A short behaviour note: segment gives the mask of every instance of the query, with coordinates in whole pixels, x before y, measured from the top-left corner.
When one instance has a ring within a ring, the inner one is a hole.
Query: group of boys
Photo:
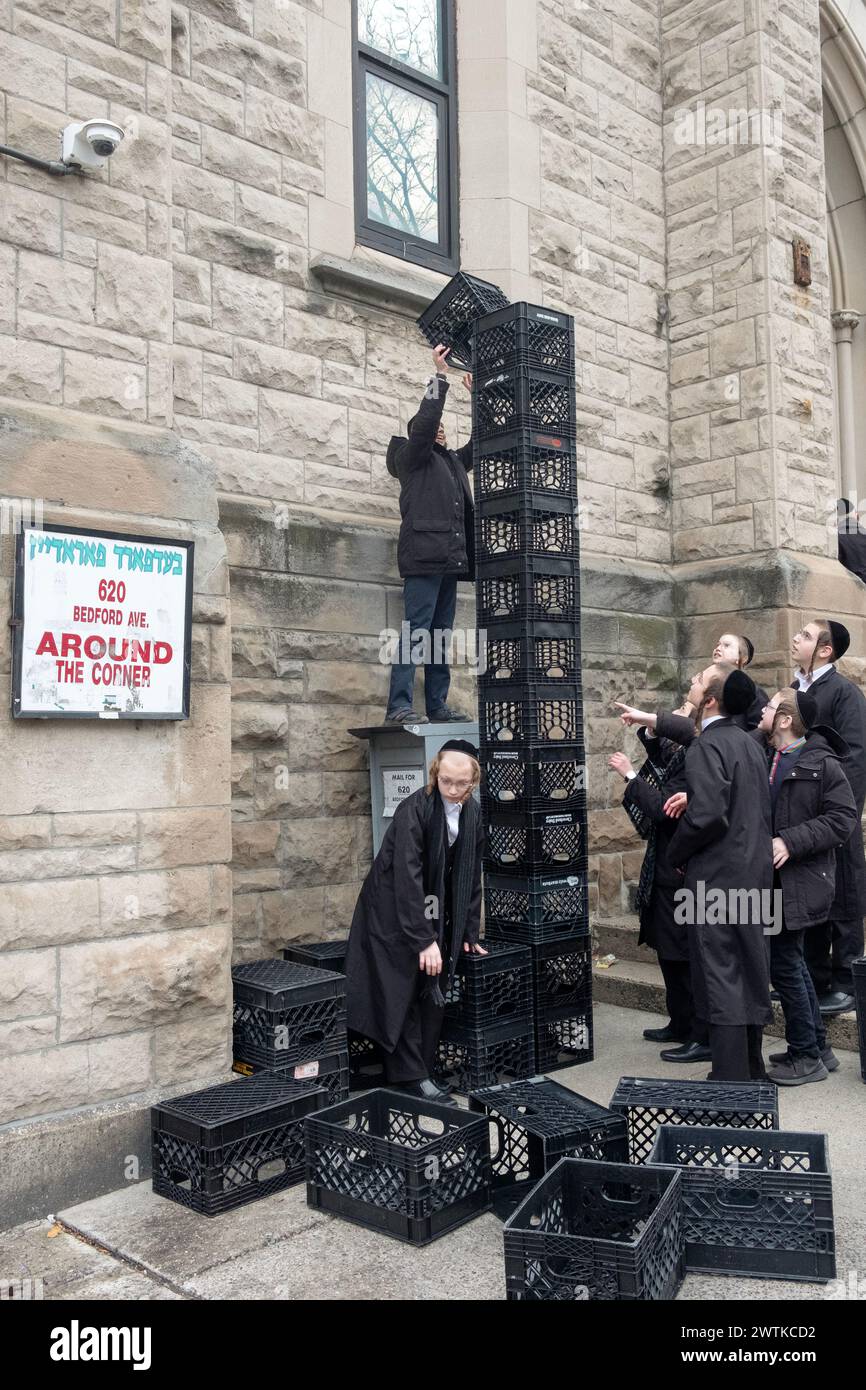
[[[823,617],[810,620],[792,639],[793,683],[770,698],[745,673],[755,651],[747,638],[725,633],[718,641],[711,664],[693,678],[686,700],[678,712],[649,713],[619,703],[623,724],[636,727],[647,757],[637,773],[623,754],[613,754],[608,764],[626,779],[624,806],[648,845],[637,896],[642,940],[656,948],[665,980],[670,1023],[644,1033],[649,1040],[680,1044],[660,1054],[666,1062],[712,1062],[709,1079],[723,1081],[773,1080],[789,1086],[824,1080],[839,1065],[826,1039],[824,1019],[853,1008],[852,961],[863,954],[866,869],[861,821],[866,791],[866,700],[859,688],[835,669],[851,642],[843,624]],[[772,1020],[771,983],[785,1016],[787,1050],[771,1055],[769,1072],[762,1057],[762,1028]]]

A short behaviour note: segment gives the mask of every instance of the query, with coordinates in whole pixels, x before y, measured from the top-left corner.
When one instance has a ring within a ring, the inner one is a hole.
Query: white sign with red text
[[[20,689],[16,691],[15,713],[20,716],[73,714],[105,718],[184,718],[188,712],[187,652],[192,548],[188,543],[163,542],[134,536],[102,535],[96,532],[49,528],[23,530],[17,575],[16,612],[20,627],[17,669],[20,673]]]

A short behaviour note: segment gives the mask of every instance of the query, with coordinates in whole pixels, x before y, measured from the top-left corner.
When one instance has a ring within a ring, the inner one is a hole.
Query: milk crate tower
[[[587,828],[581,672],[579,534],[577,495],[574,325],[570,315],[521,301],[476,318],[473,335],[473,432],[476,517],[476,627],[485,634],[478,698],[483,807],[487,837],[485,868],[485,924],[488,937],[528,945],[532,951],[536,1065],[539,1072],[592,1059],[591,947],[587,895]]]

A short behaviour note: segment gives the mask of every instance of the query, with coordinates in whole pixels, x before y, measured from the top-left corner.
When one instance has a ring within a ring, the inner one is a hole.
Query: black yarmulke
[[[745,643],[747,650],[747,659],[745,663],[746,667],[752,663],[754,656],[754,646],[748,637],[742,636],[741,640]]]
[[[467,755],[477,760],[479,756],[478,749],[467,740],[457,739],[449,739],[439,748],[439,754],[449,751],[457,751]]]
[[[828,624],[830,630],[833,646],[834,658],[838,659],[842,657],[848,649],[850,645],[850,634],[847,628],[842,624],[829,619]]]
[[[818,711],[817,701],[814,696],[807,690],[796,690],[796,700],[801,720],[806,729],[810,729],[816,720]]]
[[[737,715],[746,712],[755,700],[757,691],[754,683],[748,675],[742,670],[734,670],[727,678],[723,686],[722,703],[724,708],[729,715]]]

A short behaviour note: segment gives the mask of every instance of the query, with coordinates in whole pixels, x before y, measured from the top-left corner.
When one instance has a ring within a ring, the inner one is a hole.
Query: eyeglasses
[[[455,782],[440,775],[437,780],[440,787],[459,792],[463,792],[469,789],[473,786],[473,781],[469,781]]]

